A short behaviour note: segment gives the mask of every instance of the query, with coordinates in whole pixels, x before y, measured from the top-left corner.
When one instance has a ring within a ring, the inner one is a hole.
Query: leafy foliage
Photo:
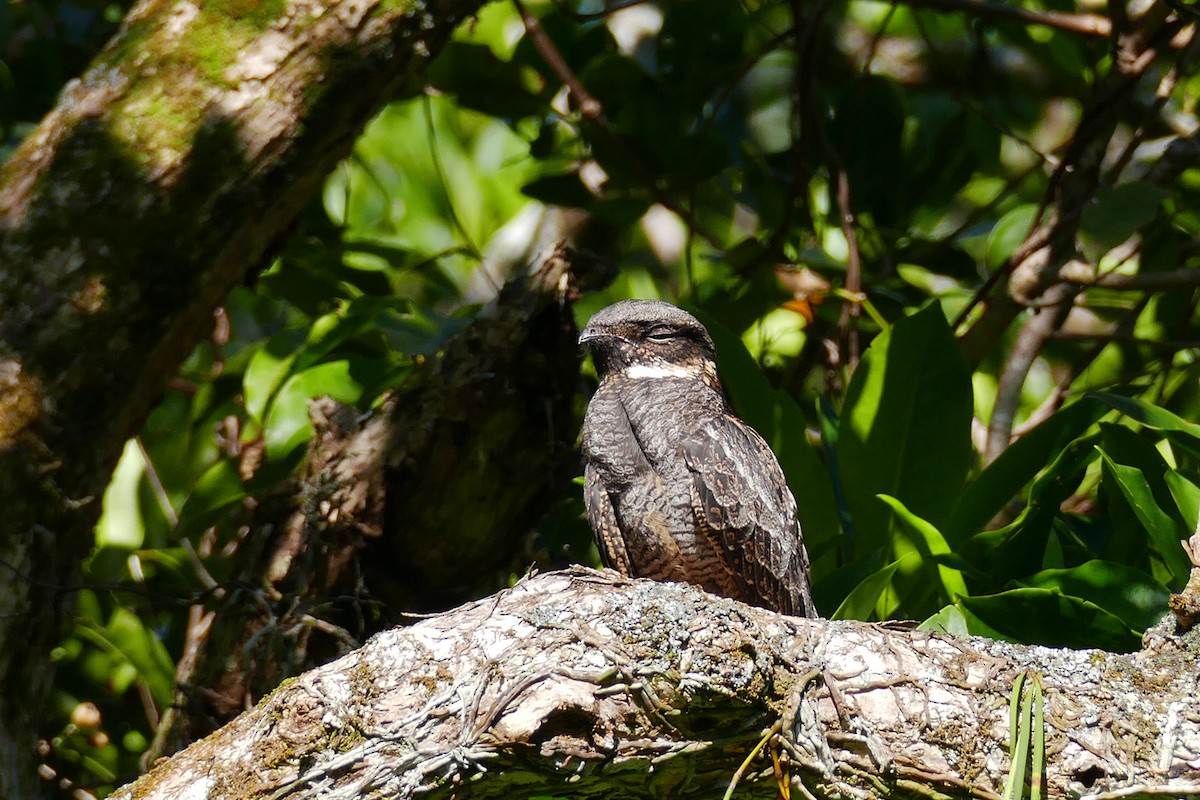
[[[1196,280],[1197,178],[1184,153],[1196,124],[1192,52],[1166,44],[1134,66],[1117,49],[1170,41],[1184,23],[1165,10],[1109,19],[1062,4],[1058,17],[1031,2],[937,11],[905,4],[688,1],[594,13],[592,4],[530,3],[546,40],[521,23],[522,5],[490,4],[431,64],[423,92],[388,105],[333,176],[273,266],[227,299],[210,341],[195,351],[115,473],[87,579],[122,591],[85,591],[76,625],[58,653],[62,721],[85,701],[101,709],[100,727],[65,722],[56,746],[84,781],[101,789],[128,775],[172,697],[172,668],[185,647],[188,604],[200,604],[226,580],[257,500],[288,488],[312,432],[307,401],[324,394],[366,410],[445,343],[570,210],[585,223],[570,229],[581,243],[621,266],[611,285],[578,302],[578,319],[621,297],[666,297],[695,309],[713,332],[732,401],[776,449],[798,499],[821,611],[840,617],[925,619],[931,629],[1075,647],[1133,649],[1192,567],[1180,546],[1200,519]],[[586,538],[577,498],[562,498],[539,527],[536,551],[555,564]],[[50,6],[11,6],[2,23]],[[15,85],[37,83],[25,66]]]

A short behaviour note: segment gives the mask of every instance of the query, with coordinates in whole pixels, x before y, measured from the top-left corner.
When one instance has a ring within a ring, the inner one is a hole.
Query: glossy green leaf
[[[305,336],[303,331],[296,329],[286,329],[259,346],[243,374],[243,395],[246,412],[254,420],[261,424],[272,396],[288,375]]]
[[[1026,643],[1078,649],[1092,647],[1117,652],[1132,652],[1140,648],[1140,636],[1118,617],[1083,599],[1040,588],[1018,588],[992,595],[962,598],[959,603],[984,623],[1012,640]]]
[[[998,530],[978,533],[958,545],[958,551],[975,567],[989,576],[987,587],[997,590],[1009,581],[1043,568],[1049,540],[1056,521],[1059,517],[1061,504],[1073,494],[1083,479],[1090,464],[1099,457],[1095,446],[1100,436],[1092,434],[1070,442],[1031,484],[1026,506],[1012,523]]]
[[[487,114],[505,118],[519,118],[543,112],[546,100],[540,96],[543,83],[533,70],[520,64],[502,60],[486,45],[457,41],[447,43],[427,71],[427,80],[444,93],[455,95],[462,106]]]
[[[1164,586],[1142,571],[1117,563],[1100,560],[1093,560],[1072,568],[1044,570],[1018,582],[1023,586],[1053,590],[1089,601],[1118,617],[1135,631],[1140,632],[1153,625],[1164,615],[1169,592]]]
[[[215,463],[200,477],[179,513],[179,535],[196,533],[211,525],[223,512],[240,503],[247,495],[247,490],[241,478],[235,459],[225,458]]]
[[[107,623],[103,628],[89,624],[76,628],[80,634],[109,655],[117,657],[132,667],[136,676],[149,689],[157,707],[161,710],[168,708],[172,702],[175,688],[174,679],[175,667],[165,647],[143,623],[137,616],[127,609],[118,606],[113,612]]]
[[[1088,395],[1148,427],[1167,433],[1178,433],[1200,443],[1200,425],[1183,419],[1168,410],[1134,397],[1129,397],[1109,392],[1088,393]]]
[[[1102,187],[1097,190],[1094,200],[1083,208],[1081,230],[1090,245],[1093,256],[1099,255],[1123,242],[1153,220],[1168,192],[1159,186],[1140,182],[1132,182],[1110,187]]]
[[[970,441],[972,394],[970,375],[938,305],[931,305],[897,323],[892,330],[880,334],[865,353],[849,385],[840,423],[838,449],[841,481],[861,546],[870,549],[890,546],[892,511],[876,497],[883,493],[895,498],[914,514],[939,527],[947,518],[952,499],[961,491],[972,456]]]
[[[1038,208],[1037,204],[1026,204],[1013,209],[1002,216],[990,232],[986,245],[986,261],[989,267],[995,269],[1004,264],[1022,244],[1030,233],[1037,219]]]
[[[1185,530],[1196,531],[1200,526],[1200,486],[1178,472],[1172,470],[1165,473],[1163,477],[1185,526]]]
[[[308,402],[316,397],[329,396],[346,404],[368,404],[372,398],[370,394],[384,374],[385,365],[377,359],[344,359],[319,364],[293,376],[281,387],[267,417],[264,434],[268,458],[273,461],[281,461],[307,441],[312,431]]]
[[[126,443],[116,469],[104,494],[102,515],[96,526],[96,543],[98,547],[116,547],[124,549],[136,549],[143,544],[145,537],[145,525],[142,518],[138,491],[145,473],[146,462],[134,439]]]
[[[892,562],[860,581],[831,616],[831,619],[849,619],[868,620],[874,618],[883,593],[890,588],[892,579],[900,566],[900,560]]]
[[[972,634],[968,626],[968,621],[959,605],[955,604],[949,604],[934,614],[927,618],[918,626],[918,630],[929,631],[957,637],[966,637]]]
[[[1117,463],[1101,450],[1106,480],[1114,482],[1146,533],[1152,549],[1158,556],[1158,562],[1152,561],[1157,578],[1173,587],[1181,586],[1190,572],[1190,564],[1181,546],[1182,532],[1169,514],[1160,507],[1143,472],[1139,468]]]
[[[944,600],[953,602],[959,597],[969,594],[965,581],[960,570],[949,567],[937,561],[938,556],[951,556],[951,548],[942,534],[934,525],[914,514],[895,498],[885,495],[879,495],[879,499],[890,507],[900,524],[896,528],[897,534],[905,537],[926,566],[936,568],[936,574],[930,574],[930,578],[936,578],[930,585],[940,584]]]
[[[1039,472],[1047,467],[1052,457],[1092,426],[1108,409],[1102,404],[1086,398],[1062,409],[1009,446],[973,480],[954,502],[953,512],[945,530],[948,538],[955,541],[980,530],[1008,504]]]

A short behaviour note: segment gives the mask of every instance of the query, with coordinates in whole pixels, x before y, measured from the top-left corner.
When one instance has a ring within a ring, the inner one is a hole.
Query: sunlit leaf
[[[326,395],[346,404],[370,403],[371,392],[385,373],[385,364],[375,359],[344,359],[319,364],[293,376],[282,386],[270,410],[264,430],[268,457],[273,460],[283,460],[295,449],[306,442],[312,431],[308,407],[309,400]]]
[[[1000,218],[989,234],[986,247],[986,259],[989,266],[993,268],[998,267],[1011,257],[1029,235],[1037,219],[1038,208],[1037,204],[1027,204],[1013,209]]]
[[[243,392],[245,408],[251,418],[261,423],[271,398],[288,374],[299,348],[305,337],[304,332],[297,329],[286,329],[270,339],[256,351],[249,363],[243,376]]]
[[[942,534],[935,526],[914,514],[895,498],[881,494],[878,498],[891,508],[900,524],[896,531],[902,535],[906,535],[923,557],[928,565],[936,567],[936,575],[941,584],[941,588],[945,601],[954,602],[958,597],[965,596],[969,593],[961,571],[937,562],[938,556],[951,556],[951,548]]]
[[[1151,563],[1155,567],[1156,577],[1173,587],[1180,586],[1189,574],[1191,566],[1181,545],[1181,531],[1169,514],[1160,507],[1143,472],[1139,468],[1117,463],[1101,450],[1106,476],[1110,476],[1131,508],[1138,521],[1147,534],[1151,546],[1159,559]]]
[[[897,323],[892,330],[878,336],[864,355],[847,390],[839,432],[839,469],[856,530],[865,548],[890,547],[891,510],[876,497],[882,493],[898,499],[911,512],[938,527],[947,519],[952,499],[961,491],[971,459],[970,430],[972,395],[970,375],[939,307],[931,305]]]
[[[854,619],[867,620],[872,618],[885,591],[890,587],[891,581],[900,565],[900,561],[894,561],[860,581],[831,616],[832,619]]]

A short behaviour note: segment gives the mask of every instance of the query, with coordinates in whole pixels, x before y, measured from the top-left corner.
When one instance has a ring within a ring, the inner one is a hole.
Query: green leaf
[[[912,513],[938,527],[946,521],[952,498],[960,493],[971,460],[970,427],[973,410],[970,374],[939,307],[931,304],[878,336],[864,355],[849,385],[839,429],[838,465],[861,548],[890,548],[892,513],[876,496],[883,493],[897,499]]]
[[[894,81],[878,75],[866,75],[848,84],[837,99],[829,140],[839,153],[847,172],[856,207],[869,211],[883,224],[892,224],[906,211],[903,150],[902,145],[905,122],[905,110],[902,97]]]
[[[1194,532],[1200,527],[1200,487],[1176,471],[1170,470],[1164,474],[1164,480],[1187,529]]]
[[[186,536],[209,527],[222,513],[241,502],[247,495],[247,490],[241,478],[237,463],[234,459],[224,458],[214,464],[202,474],[179,513],[179,535]]]
[[[1181,586],[1190,572],[1191,565],[1181,545],[1181,531],[1173,519],[1158,504],[1143,471],[1135,467],[1117,463],[1100,449],[1107,482],[1114,482],[1148,536],[1151,547],[1161,560],[1161,567],[1156,561],[1152,561],[1157,578],[1171,586]]]
[[[975,567],[989,576],[989,587],[999,587],[1011,580],[1043,568],[1051,531],[1060,514],[1061,504],[1075,492],[1086,473],[1088,467],[1098,456],[1096,445],[1099,435],[1091,435],[1070,442],[1032,483],[1026,507],[1012,523],[999,530],[981,532],[964,541],[957,549]]]
[[[931,582],[934,586],[939,582],[945,600],[953,602],[959,597],[969,595],[961,571],[937,562],[938,556],[949,556],[952,552],[946,540],[938,529],[927,521],[913,514],[896,498],[880,494],[879,498],[891,508],[897,519],[901,524],[897,530],[900,535],[908,534],[907,539],[918,555],[922,557],[924,565],[936,565],[936,582]]]
[[[116,607],[103,629],[89,622],[82,622],[75,628],[79,634],[110,656],[114,656],[132,667],[138,679],[149,689],[157,707],[161,710],[168,708],[173,700],[174,692],[174,665],[165,647],[143,623],[137,616],[125,608]]]
[[[1150,428],[1167,433],[1178,433],[1200,444],[1200,425],[1185,420],[1165,409],[1139,399],[1109,392],[1099,392],[1086,394]]]
[[[1081,230],[1091,246],[1089,255],[1096,257],[1120,244],[1153,220],[1158,213],[1161,203],[1170,194],[1162,188],[1147,183],[1131,182],[1112,187],[1100,187],[1091,202],[1084,206],[1081,222]]]
[[[956,604],[949,604],[934,614],[927,618],[918,626],[918,630],[929,631],[957,637],[968,637],[971,632],[968,626],[968,621],[961,608]]]
[[[972,481],[953,503],[953,512],[945,529],[947,537],[954,542],[980,530],[993,518],[1040,472],[1046,468],[1052,456],[1063,451],[1066,446],[1093,425],[1108,410],[1101,403],[1085,398],[1059,411],[1009,446]]]
[[[525,195],[546,204],[574,208],[590,208],[598,199],[582,184],[577,169],[565,173],[548,175],[537,178],[522,186],[521,190]]]
[[[104,494],[102,515],[96,526],[95,538],[98,549],[106,546],[130,550],[136,549],[143,544],[145,537],[145,525],[142,518],[138,491],[145,473],[146,462],[135,440],[131,439],[126,444],[116,469]]]
[[[1031,708],[1024,695],[1023,689],[1026,675],[1022,673],[1015,681],[1010,701],[1010,746],[1011,764],[1002,796],[1003,800],[1022,800],[1029,752],[1031,733]]]
[[[1027,238],[1037,220],[1038,204],[1026,204],[1013,209],[1002,216],[988,235],[985,251],[985,259],[989,268],[995,269],[1005,263]]]
[[[1089,601],[1119,618],[1134,630],[1140,632],[1156,623],[1167,610],[1168,590],[1144,572],[1125,565],[1103,560],[1093,560],[1072,568],[1043,570],[1019,582],[1021,586],[1053,590]]]
[[[1040,588],[1018,588],[992,595],[961,598],[959,604],[1006,638],[1025,643],[1079,649],[1092,647],[1117,652],[1132,652],[1140,648],[1140,636],[1118,617],[1083,599]]]
[[[430,84],[445,93],[457,96],[460,105],[492,116],[510,119],[516,119],[543,113],[547,102],[541,97],[542,81],[534,70],[520,64],[502,60],[487,45],[456,41],[445,43],[425,74]]]
[[[857,584],[833,614],[830,619],[850,619],[867,620],[872,618],[883,594],[891,585],[892,579],[900,566],[900,561],[896,560],[878,570]]]
[[[1004,641],[1019,642],[1019,639],[1001,632],[987,623],[976,615],[960,601],[952,607],[957,610],[970,636],[979,636]]]
[[[1029,671],[1017,676],[1009,704],[1010,722],[1010,738],[1009,749],[1012,761],[1002,797],[1006,800],[1020,800],[1025,797],[1025,790],[1028,786],[1030,800],[1042,800],[1044,781],[1045,739],[1044,710],[1041,680],[1037,673]]]
[[[296,329],[286,329],[270,339],[254,353],[243,375],[243,393],[246,412],[252,419],[261,424],[272,396],[288,375],[305,336],[303,331]]]
[[[312,429],[308,406],[309,400],[327,395],[341,402],[354,405],[363,404],[384,374],[385,364],[378,359],[363,358],[338,360],[319,364],[293,376],[283,385],[270,409],[264,428],[264,437],[268,458],[273,461],[282,461],[294,450],[305,443],[311,435]]]

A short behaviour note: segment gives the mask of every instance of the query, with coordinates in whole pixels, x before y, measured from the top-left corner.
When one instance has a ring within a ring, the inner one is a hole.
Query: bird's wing
[[[782,470],[770,447],[751,427],[729,414],[711,418],[682,443],[683,453],[693,479],[692,503],[697,525],[721,555],[726,569],[742,578],[766,604],[786,614],[815,616],[810,594],[808,558],[802,541],[795,503]]]
[[[595,534],[601,555],[605,564],[626,576],[632,575],[630,561],[623,536],[619,528],[612,501],[595,467],[589,464],[585,466],[585,490],[584,494],[589,523]]]

